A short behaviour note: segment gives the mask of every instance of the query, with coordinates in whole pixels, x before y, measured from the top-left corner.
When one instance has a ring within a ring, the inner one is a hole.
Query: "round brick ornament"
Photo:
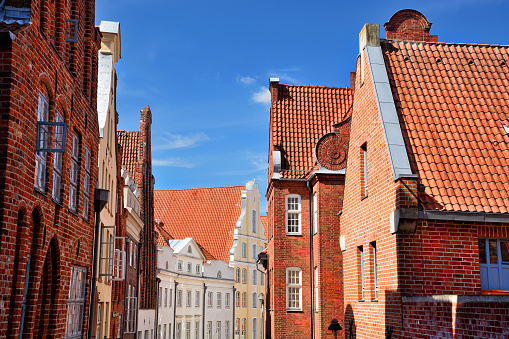
[[[315,150],[315,157],[320,166],[333,171],[339,170],[344,168],[346,164],[347,144],[335,133],[328,133],[320,138],[316,145]]]

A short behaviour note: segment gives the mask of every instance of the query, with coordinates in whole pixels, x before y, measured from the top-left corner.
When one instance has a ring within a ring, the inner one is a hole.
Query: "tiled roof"
[[[122,146],[122,163],[127,169],[131,176],[135,177],[135,172],[136,166],[138,162],[139,146],[139,131],[125,131],[121,130],[117,132],[117,140],[119,145]]]
[[[278,84],[278,99],[272,102],[271,113],[271,136],[275,151],[279,145],[284,160],[282,166],[281,177],[292,178],[306,178],[314,170],[318,168],[314,156],[314,148],[319,139],[326,134],[334,131],[333,125],[341,122],[349,116],[352,103],[352,91],[348,88],[343,88]]]
[[[504,127],[509,125],[509,46],[435,43],[391,41],[382,41],[382,49],[385,55],[389,78],[412,168],[425,186],[425,193],[421,199],[424,209],[454,211],[508,213],[509,203],[509,136]]]
[[[267,241],[268,237],[268,217],[266,216],[260,216],[261,222],[264,228],[264,233],[266,241]]]
[[[236,222],[241,214],[241,190],[245,189],[245,186],[235,186],[231,187],[219,187],[172,190],[154,190],[154,217],[164,223],[164,229],[176,239],[191,237],[204,249],[204,254],[208,253],[214,258],[228,262],[230,258],[230,250],[233,244],[233,238]]]
[[[175,239],[162,227],[157,223],[153,223],[155,224],[155,229],[158,235],[157,244],[157,246],[168,246],[168,241]]]

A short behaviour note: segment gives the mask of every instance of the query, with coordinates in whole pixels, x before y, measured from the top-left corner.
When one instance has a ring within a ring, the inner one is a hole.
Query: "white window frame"
[[[230,321],[225,321],[225,339],[229,339],[230,337]]]
[[[262,273],[261,271],[260,276],[260,286],[264,286],[264,277],[265,273],[264,272]]]
[[[314,234],[317,234],[318,232],[318,194],[316,191],[313,195],[313,230]]]
[[[60,152],[54,152],[53,171],[53,180],[52,193],[52,197],[56,202],[61,203],[62,171],[63,154]],[[57,111],[55,122],[63,122],[62,116]],[[61,126],[56,128],[62,128]]]
[[[183,290],[179,289],[177,291],[177,307],[182,307],[182,291]]]
[[[71,158],[70,177],[69,205],[69,209],[76,213],[78,208],[78,199],[79,177],[79,165],[80,137],[74,131],[73,135],[72,150]]]
[[[240,339],[240,318],[236,318],[235,321],[235,339]]]
[[[243,284],[247,284],[247,269],[243,268],[242,271],[242,282]]]
[[[207,325],[206,338],[208,339],[212,339],[212,321],[207,321]]]
[[[257,292],[252,292],[252,308],[255,309],[257,308],[258,299],[257,298]]]
[[[173,289],[171,287],[169,290],[168,303],[168,307],[172,307],[173,295],[173,291],[172,293]]]
[[[125,279],[126,267],[126,247],[125,243],[126,239],[125,237],[114,237],[114,242],[115,246],[113,264],[113,269],[112,276],[110,280],[115,281],[122,281]]]
[[[228,308],[230,307],[230,293],[225,293],[225,307]]]
[[[192,271],[192,264],[193,263],[189,262],[187,264],[187,273],[191,273]]]
[[[182,271],[183,269],[183,261],[179,260],[178,262],[178,266],[177,267],[178,271]]]
[[[241,252],[242,258],[247,258],[247,247],[245,242],[244,241],[241,245]]]
[[[85,220],[89,220],[90,204],[90,190],[91,168],[91,152],[89,148],[85,146],[85,163],[84,178],[83,201],[83,216],[82,216]],[[112,194],[112,192],[109,193]]]
[[[285,226],[286,235],[301,235],[302,231],[301,222],[301,196],[296,194],[290,194],[285,196],[285,220],[286,228]],[[295,198],[298,201],[294,201]]]
[[[371,242],[371,246],[373,253],[373,265],[374,285],[374,300],[378,300],[378,285],[377,266],[377,249],[376,242]]]
[[[195,339],[199,339],[200,321],[199,323],[199,321],[195,321]]]
[[[255,209],[253,209],[252,212],[251,216],[252,222],[252,228],[251,232],[253,233],[257,233],[256,220],[257,214]]]
[[[192,292],[191,290],[187,290],[186,293],[186,307],[191,307],[192,301]]]
[[[185,327],[185,338],[187,339],[191,339],[191,322],[189,321],[187,321]]]
[[[46,191],[45,190],[46,174],[47,156],[47,152],[36,152],[35,157],[35,161],[34,184],[36,189],[42,192]],[[41,91],[39,91],[38,106],[38,121],[42,121],[47,122],[49,119],[49,101]],[[49,128],[45,126],[41,128]],[[40,138],[44,138],[41,135]],[[44,147],[47,145],[41,145]],[[41,140],[41,142],[45,142]]]
[[[256,249],[257,247],[255,243],[253,243],[252,246],[252,259],[255,259],[256,261],[257,257],[257,251]]]
[[[216,295],[216,307],[218,308],[222,308],[222,296],[221,292],[217,292]]]
[[[216,339],[222,339],[221,334],[221,321],[216,321]]]
[[[67,316],[65,338],[81,338],[83,333],[83,316],[85,308],[86,296],[86,280],[87,270],[84,268],[72,266],[71,271],[69,294],[67,306]]]
[[[242,307],[247,307],[247,292],[242,292]]]
[[[176,327],[176,334],[175,339],[181,339],[181,334],[182,324],[181,322],[177,322]]]
[[[201,291],[197,290],[195,292],[195,307],[199,307],[200,305],[200,292]]]
[[[240,307],[241,306],[241,302],[240,291],[236,291],[235,294],[235,305],[236,307]]]
[[[257,326],[258,326],[257,322],[257,318],[255,317],[253,318],[252,319],[252,338],[257,339]]]
[[[298,267],[288,267],[286,270],[286,299],[287,311],[302,311],[302,269]]]
[[[240,283],[241,279],[240,274],[241,276],[240,269],[238,266],[235,271],[235,281],[236,283]]]
[[[252,271],[252,285],[255,286],[257,285],[257,270],[255,269],[253,270]]]
[[[164,307],[168,307],[168,289],[166,286],[164,289]]]
[[[361,282],[361,299],[359,300],[365,300],[365,279],[364,260],[364,255],[363,246],[359,246],[358,249],[358,251],[360,258],[361,277],[360,275]]]
[[[207,299],[207,307],[212,307],[213,305],[213,292],[208,292]]]
[[[201,268],[200,264],[196,264],[195,270],[196,274],[200,274],[201,270]]]

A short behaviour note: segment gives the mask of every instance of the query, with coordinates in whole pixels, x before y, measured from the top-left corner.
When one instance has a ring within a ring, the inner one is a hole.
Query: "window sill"
[[[302,234],[300,233],[286,233],[287,236],[302,236]]]
[[[507,290],[484,290],[480,292],[482,293],[480,294],[485,295],[509,295],[509,291]]]
[[[372,299],[371,302],[377,302],[380,300],[376,299]]]
[[[361,299],[359,300],[357,301],[359,302],[365,302],[365,299]]]
[[[79,217],[78,213],[76,213],[78,212],[71,209],[68,209],[69,213],[77,217]]]
[[[286,309],[287,312],[296,313],[301,313],[304,311],[301,309]]]
[[[47,198],[47,193],[46,195],[45,191],[40,188],[36,187],[34,187],[34,191],[39,194]]]

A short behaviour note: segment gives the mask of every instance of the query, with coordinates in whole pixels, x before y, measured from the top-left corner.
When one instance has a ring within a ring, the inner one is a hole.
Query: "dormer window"
[[[189,244],[187,251],[188,253],[192,253],[192,249],[190,245]]]

